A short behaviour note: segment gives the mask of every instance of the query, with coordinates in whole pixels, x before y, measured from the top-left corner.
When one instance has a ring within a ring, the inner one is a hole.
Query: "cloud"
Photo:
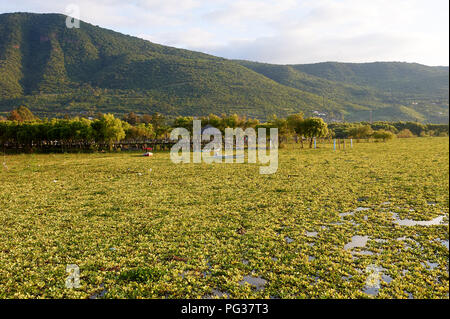
[[[155,43],[165,43],[166,45],[173,46],[181,48],[201,48],[204,50],[212,50],[220,46],[221,44],[215,40],[214,34],[205,30],[201,28],[195,27],[187,29],[181,32],[173,33],[164,33],[164,32],[153,35],[145,34],[141,34],[137,37],[151,41]]]
[[[290,9],[296,7],[296,0],[290,0],[264,1],[258,0],[242,0],[238,1],[227,1],[222,3],[222,6],[202,16],[209,22],[215,24],[221,24],[227,26],[239,26],[251,24],[256,21],[257,22],[262,21],[265,23],[270,23],[271,21],[278,20],[280,16]]]
[[[257,39],[250,41],[238,41],[225,46],[214,48],[213,53],[236,59],[246,59],[257,61],[272,63],[294,64],[299,63],[311,63],[323,61],[361,62],[391,60],[404,60],[411,44],[415,40],[384,34],[379,34],[375,33],[362,36],[348,37],[320,36],[312,38],[307,38],[300,41],[294,36],[277,36]],[[401,54],[393,54],[393,52],[398,52]],[[384,49],[389,46],[389,50]]]
[[[419,1],[357,1],[343,0],[339,1],[324,0],[304,1],[295,9],[291,7],[280,19],[270,18],[271,33],[267,36],[262,35],[251,39],[235,39],[223,45],[210,49],[198,47],[199,50],[206,49],[210,53],[226,57],[276,63],[309,63],[323,61],[365,62],[370,61],[408,61],[435,65],[440,64],[448,65],[448,2],[436,1],[427,2]],[[443,6],[443,10],[438,9]]]
[[[2,12],[21,11],[64,13],[67,5],[73,3],[80,6],[82,20],[121,32],[142,37],[158,43],[215,54],[223,57],[245,59],[276,63],[309,63],[329,60],[359,62],[380,60],[418,62],[431,65],[448,65],[449,48],[449,4],[447,0],[300,0],[134,0],[127,1],[115,0],[74,0],[70,1],[50,0],[45,1],[17,0],[2,4]]]

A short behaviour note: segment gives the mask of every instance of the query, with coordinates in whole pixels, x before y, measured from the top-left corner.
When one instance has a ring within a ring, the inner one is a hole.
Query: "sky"
[[[227,58],[282,64],[314,63],[328,61],[351,62],[394,61],[415,62],[428,65],[449,65],[449,0],[205,0],[69,0],[0,0],[0,13],[13,12],[57,13],[70,14],[70,4],[78,5],[81,20],[110,29],[161,44],[203,52]]]

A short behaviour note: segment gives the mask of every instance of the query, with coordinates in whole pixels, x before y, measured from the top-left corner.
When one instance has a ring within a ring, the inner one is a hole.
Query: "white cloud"
[[[82,19],[88,22],[129,34],[140,36],[158,43],[201,51],[225,57],[246,59],[277,63],[307,63],[327,60],[359,62],[381,60],[418,62],[433,65],[448,65],[449,53],[449,21],[448,0],[239,0],[134,0],[128,1],[112,0],[46,1],[16,0],[2,4],[2,11],[64,12],[65,7],[72,2],[80,6]]]
[[[271,36],[263,36],[248,40],[235,40],[209,51],[212,53],[227,57],[277,63],[309,63],[321,61],[337,61],[356,62],[379,61],[387,60],[392,61],[413,61],[429,64],[443,64],[448,65],[448,11],[437,12],[432,3],[428,5],[417,0],[415,6],[412,1],[348,1],[315,0],[302,2],[302,13],[308,12],[298,18],[292,17],[288,19],[280,20],[280,24],[271,24],[274,29]]]
[[[394,1],[380,0],[374,1],[328,0],[302,1],[297,9],[284,14],[279,20],[271,18],[270,25],[273,31],[267,36],[259,36],[249,40],[235,39],[208,52],[227,57],[277,63],[309,63],[321,61],[345,61],[359,62],[388,60],[416,62],[435,65],[439,64],[448,65],[448,2],[438,1]]]
[[[138,35],[138,37],[151,41],[155,43],[165,43],[166,45],[173,46],[181,48],[195,48],[212,49],[216,48],[220,46],[220,42],[215,41],[215,37],[213,33],[203,30],[205,29],[194,27],[177,33],[164,33],[164,32],[153,35],[143,34]]]
[[[253,22],[258,22],[262,21],[265,23],[278,20],[280,16],[288,10],[294,8],[296,5],[296,0],[290,0],[264,1],[258,0],[242,0],[238,1],[229,1],[223,2],[221,7],[210,12],[203,17],[214,24],[219,23],[228,26],[234,25],[235,26],[247,25]]]

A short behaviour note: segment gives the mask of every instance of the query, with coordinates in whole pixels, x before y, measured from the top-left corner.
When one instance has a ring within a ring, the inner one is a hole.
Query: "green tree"
[[[181,116],[179,117],[175,118],[173,126],[176,128],[180,127],[186,129],[192,133],[193,127],[193,122],[194,118],[192,117],[186,117]]]
[[[297,139],[296,141],[300,140],[301,146],[303,149],[303,137],[305,132],[304,131],[304,122],[303,113],[297,113],[299,114],[294,114],[287,117],[287,122],[288,128],[292,131],[297,135]]]
[[[279,118],[275,115],[272,115],[272,116],[269,120],[266,127],[269,128],[278,128],[279,144],[280,148],[287,139],[288,134],[289,136],[289,129],[287,120],[283,118]]]
[[[105,114],[100,117],[100,119],[96,120],[92,123],[92,127],[94,131],[96,141],[103,142],[109,144],[109,148],[112,149],[112,144],[117,141],[119,141],[125,138],[125,132],[121,120],[116,118],[111,114]]]
[[[415,136],[409,129],[404,129],[400,131],[397,135],[397,137],[402,138],[411,138]]]
[[[311,149],[313,142],[314,138],[318,138],[327,136],[328,132],[328,128],[326,123],[324,122],[322,118],[318,118],[312,117],[314,118],[308,118],[303,121],[303,123],[304,129],[303,127],[305,137],[309,138],[310,143],[309,144]]]
[[[245,124],[245,128],[250,128],[248,127],[254,128],[261,123],[259,121],[258,119],[250,119],[252,118],[248,119],[247,120]]]
[[[364,138],[369,138],[372,136],[373,132],[373,131],[370,125],[359,125],[355,127],[354,127],[349,130],[349,135],[352,137],[357,139],[358,140]]]
[[[376,139],[382,139],[384,141],[393,139],[395,135],[392,132],[384,130],[378,130],[373,133],[373,137]]]
[[[149,138],[153,138],[155,134],[153,130],[153,128],[152,124],[146,124],[142,123],[136,126],[134,126],[128,125],[124,127],[126,134],[126,139],[129,140],[140,140],[142,141]]]
[[[202,126],[204,126],[209,125],[218,129],[222,131],[222,135],[224,132],[224,130],[225,128],[223,119],[221,117],[214,114],[208,114],[210,115],[201,118]]]

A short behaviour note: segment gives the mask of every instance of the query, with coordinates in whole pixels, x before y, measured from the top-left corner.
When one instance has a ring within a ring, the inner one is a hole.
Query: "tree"
[[[410,138],[416,136],[408,129],[404,129],[400,131],[397,135],[397,137],[402,138]]]
[[[359,125],[355,127],[350,129],[349,131],[349,135],[352,137],[357,139],[358,140],[364,138],[369,138],[372,136],[373,132],[373,131],[370,125]]]
[[[261,123],[259,121],[258,119],[247,119],[246,123],[245,124],[245,128],[254,128]]]
[[[126,137],[126,139],[139,140],[143,140],[154,137],[154,133],[152,124],[146,124],[142,123],[137,126],[133,126],[129,125],[125,127]]]
[[[152,119],[151,124],[155,127],[160,127],[165,125],[166,119],[164,115],[157,112],[156,113],[152,115]]]
[[[210,125],[211,126],[218,129],[223,133],[225,128],[224,122],[222,118],[214,114],[210,114],[210,115],[201,118],[202,124],[202,126]]]
[[[389,131],[393,133],[397,133],[398,131],[396,127],[389,122],[384,122],[378,121],[371,124],[371,128],[374,130],[382,130]]]
[[[423,124],[415,122],[396,122],[398,123],[394,123],[395,127],[400,131],[407,129],[408,130],[414,135],[416,136],[420,136],[421,133],[426,130],[426,126]]]
[[[8,117],[8,120],[22,122],[29,121],[33,121],[37,119],[37,118],[29,109],[24,106],[19,106],[19,107],[11,112]]]
[[[186,129],[192,133],[193,126],[193,122],[194,118],[192,117],[186,117],[180,116],[175,119],[173,126],[176,128],[180,127]]]
[[[246,120],[245,119],[240,117],[236,114],[232,114],[234,115],[227,116],[223,115],[222,118],[222,125],[223,129],[228,128],[232,128],[243,127]]]
[[[94,138],[93,130],[91,126],[91,122],[87,119],[82,118],[80,119],[76,118],[76,119],[69,121],[68,123],[70,135],[70,140],[74,142],[81,143],[86,143],[90,141]]]
[[[303,121],[303,130],[305,137],[309,138],[310,140],[310,148],[312,148],[312,146],[314,138],[318,138],[327,136],[328,132],[328,128],[326,123],[324,122],[322,118],[318,118],[314,117],[312,118],[308,118]]]
[[[131,112],[129,113],[123,117],[123,120],[128,123],[132,125],[136,125],[136,124],[140,123],[140,119],[138,115],[137,115],[133,112]]]
[[[303,113],[297,113],[299,114],[294,114],[287,117],[287,122],[288,128],[292,131],[294,131],[301,143],[301,147],[303,148],[303,144],[304,128],[303,121],[304,123]],[[297,139],[296,142],[298,142]]]
[[[140,121],[145,124],[150,124],[152,121],[152,116],[147,114],[143,114],[145,115],[142,115]]]
[[[105,142],[109,144],[110,149],[112,149],[112,144],[117,141],[119,141],[125,138],[125,132],[120,119],[115,118],[113,114],[104,114],[98,119],[93,122],[92,125],[96,139],[96,141]]]
[[[373,133],[373,137],[376,139],[382,139],[384,141],[393,139],[395,135],[392,132],[384,130],[378,130]]]
[[[286,119],[280,118],[279,118],[275,115],[274,115],[269,119],[267,127],[270,128],[278,128],[279,144],[280,148],[285,140],[289,132],[288,123]]]

